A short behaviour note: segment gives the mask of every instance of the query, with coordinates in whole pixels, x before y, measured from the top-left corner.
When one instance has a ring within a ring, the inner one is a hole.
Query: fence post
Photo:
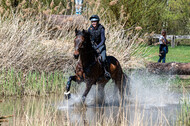
[[[174,48],[175,46],[175,35],[173,35],[171,39],[171,47]]]

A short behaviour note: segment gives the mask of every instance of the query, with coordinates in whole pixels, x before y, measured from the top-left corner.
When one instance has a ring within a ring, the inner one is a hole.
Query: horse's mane
[[[84,33],[82,31],[78,30],[77,29],[76,36],[80,35],[84,36]]]
[[[92,44],[90,40],[90,35],[88,31],[83,29],[82,31],[80,30],[75,30],[75,32],[76,36],[80,35],[84,37],[86,42],[85,43],[85,54],[86,54],[90,55],[88,56],[89,60],[91,59],[95,59],[92,57],[96,57],[97,55],[96,49],[95,51],[93,47],[92,49]]]

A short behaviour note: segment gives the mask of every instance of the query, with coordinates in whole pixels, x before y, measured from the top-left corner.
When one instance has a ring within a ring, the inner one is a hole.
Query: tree
[[[166,13],[163,14],[163,19],[164,19],[166,23],[167,21],[166,25],[166,29],[167,28],[169,33],[172,34],[190,34],[190,0],[169,0],[168,2],[168,6],[166,10]]]
[[[123,22],[126,22],[126,28],[128,28],[134,26],[141,26],[145,32],[151,32],[153,31],[160,32],[163,26],[163,19],[161,18],[163,13],[164,13],[166,6],[166,0],[139,0],[141,1],[133,0],[114,0],[110,2],[108,1],[110,0],[102,0],[102,4],[104,4],[104,7],[109,7],[109,10],[116,16],[117,20],[123,20]],[[113,4],[109,5],[111,4],[109,3],[115,3]],[[107,5],[107,6],[105,5],[106,3]]]

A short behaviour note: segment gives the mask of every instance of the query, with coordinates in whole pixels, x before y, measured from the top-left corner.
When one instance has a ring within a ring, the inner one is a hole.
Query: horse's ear
[[[87,32],[83,29],[82,33],[86,34],[85,33]]]
[[[85,36],[88,35],[88,31],[83,29],[83,31],[82,31]]]
[[[77,35],[78,31],[76,27],[75,31],[75,35]]]

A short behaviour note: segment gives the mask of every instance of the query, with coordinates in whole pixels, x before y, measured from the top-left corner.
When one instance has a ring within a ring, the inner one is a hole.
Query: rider
[[[88,30],[88,32],[89,32],[92,45],[92,46],[97,52],[101,57],[102,66],[104,69],[104,76],[108,79],[112,78],[111,77],[110,73],[108,71],[108,67],[106,59],[106,50],[105,39],[106,41],[105,34],[105,30],[104,26],[103,26],[99,23],[100,19],[98,15],[93,15],[90,17],[91,25]]]

